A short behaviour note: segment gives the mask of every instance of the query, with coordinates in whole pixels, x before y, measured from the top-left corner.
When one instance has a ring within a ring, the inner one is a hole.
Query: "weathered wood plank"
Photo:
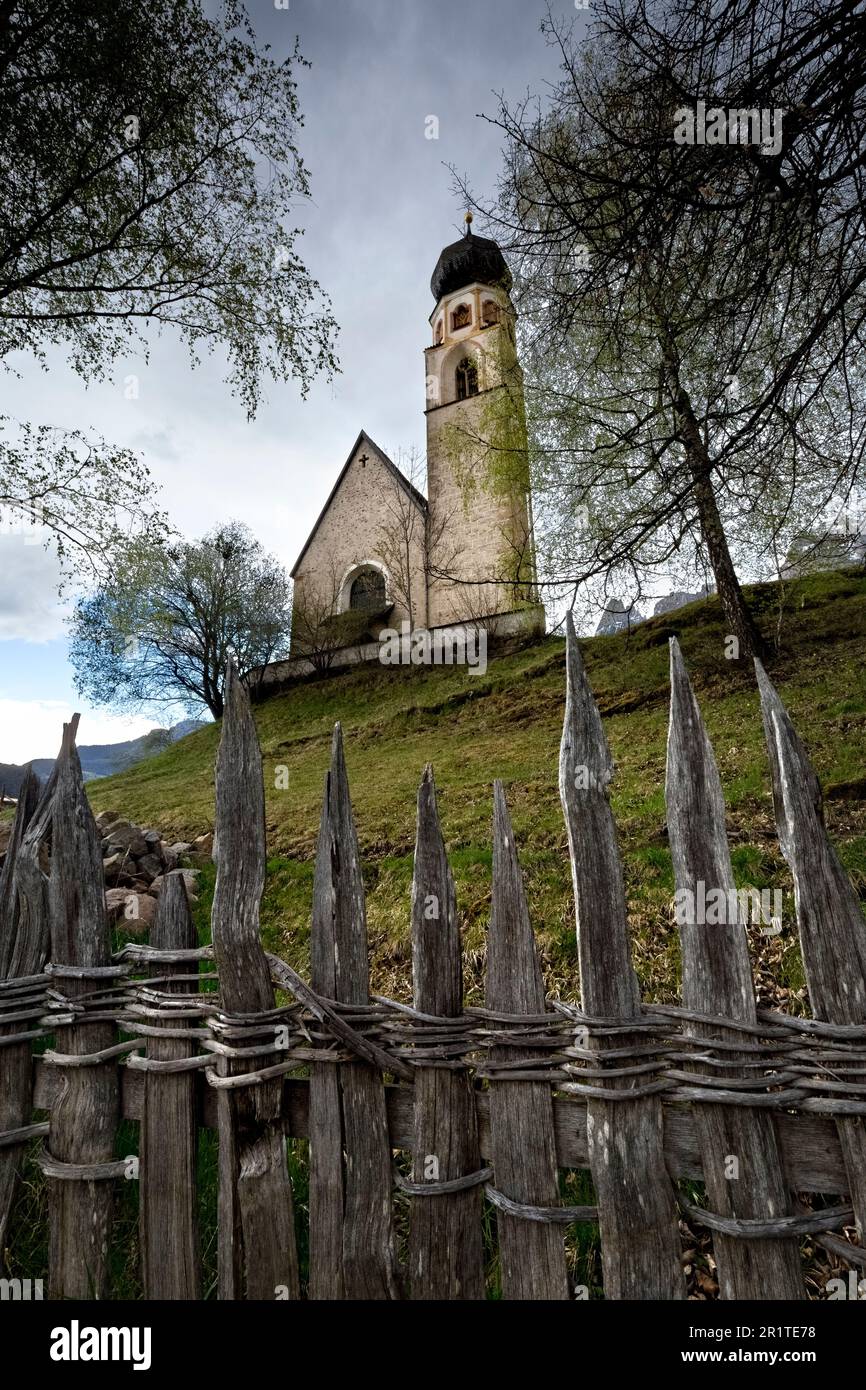
[[[528,911],[512,828],[502,784],[494,783],[493,870],[492,910],[487,949],[486,1006],[497,1013],[537,1015],[545,1010],[544,985]],[[492,1080],[489,1091],[490,1149],[494,1172],[494,1185],[506,1198],[522,1204],[543,1207],[560,1207],[551,1088],[547,1082]],[[570,1293],[562,1225],[532,1221],[496,1210],[503,1294],[506,1299],[568,1299]],[[494,1052],[496,1061],[533,1058],[532,1048],[501,1047]]]
[[[0,869],[0,980],[8,978],[12,975],[11,965],[18,924],[18,908],[17,897],[14,891],[14,875],[16,862],[26,830],[36,810],[40,797],[39,781],[28,763],[20,785],[15,815],[3,865]],[[16,975],[23,972],[16,970]]]
[[[834,1119],[820,1114],[778,1112],[775,1120],[790,1190],[835,1194],[846,1191],[846,1173]],[[679,1103],[664,1105],[665,1160],[669,1172],[676,1177],[703,1181],[703,1169],[693,1106]],[[557,1162],[559,1168],[588,1167],[589,1153],[586,1132],[586,1102],[564,1096],[554,1096],[553,1105]],[[385,1089],[391,1147],[411,1150],[414,1142],[414,1099],[410,1087],[388,1084]],[[284,1081],[283,1110],[286,1133],[301,1139],[309,1138],[309,1082],[305,1079],[288,1078]],[[41,1058],[34,1058],[34,1107],[49,1110],[63,1086],[58,1070]],[[124,1069],[122,1076],[123,1118],[134,1121],[141,1119],[144,1089],[144,1073]],[[217,1127],[217,1095],[200,1073],[196,1073],[198,1124],[211,1130]],[[482,1162],[490,1161],[491,1150],[487,1092],[474,1092]]]
[[[311,1079],[310,1258],[310,1297],[389,1299],[400,1297],[392,1228],[392,1173],[385,1098],[382,1075],[366,1061],[315,1065]],[[369,986],[365,897],[339,723],[334,730],[331,765],[326,781],[315,874],[311,949],[313,988],[342,1004],[368,1004]],[[338,1072],[339,1104],[334,1103],[334,1084],[321,1074],[325,1065]],[[336,1215],[340,1210],[341,1276],[337,1274]],[[342,1138],[338,1141],[335,1117],[342,1115]],[[343,1171],[337,1171],[337,1155]]]
[[[300,1293],[292,1198],[281,1112],[281,1085],[278,1079],[257,1086],[219,1091],[220,1176],[219,1181],[219,1292],[222,1299],[272,1299],[278,1295],[298,1298]],[[256,1014],[274,1009],[274,992],[259,932],[259,913],[266,872],[266,837],[261,753],[248,698],[232,663],[225,684],[223,725],[216,767],[215,858],[217,873],[212,914],[212,936],[220,983],[221,1008],[227,1015]],[[249,1059],[218,1056],[216,1070],[223,1076],[249,1071]],[[263,1040],[273,1041],[273,1025],[263,1024]]]
[[[682,998],[685,1008],[702,1014],[718,1014],[754,1025],[757,1015],[747,937],[736,894],[725,825],[724,797],[713,751],[676,639],[670,639],[671,694],[666,777],[667,823],[677,891],[692,905],[713,891],[720,890],[729,909],[736,904],[732,920],[710,925],[696,921],[697,912],[678,914],[683,966]],[[773,1116],[765,1110],[699,1104],[696,1117],[709,1209],[720,1216],[754,1219],[795,1213],[784,1175]],[[804,1299],[798,1239],[748,1239],[716,1233],[714,1243],[721,1297],[728,1299]],[[692,1036],[737,1042],[735,1031],[696,1023],[688,1026]],[[712,1068],[714,1076],[748,1076],[732,1052],[730,1069]]]
[[[141,1123],[140,1226],[144,1296],[150,1300],[197,1300],[202,1296],[197,1204],[197,1126],[195,1073],[168,1074],[148,1071],[144,1073],[144,1098]],[[190,949],[198,944],[183,879],[179,873],[169,873],[164,880],[150,942],[160,950]],[[194,1042],[186,1039],[147,1037],[147,1058],[160,1062],[194,1056]],[[151,976],[189,975],[192,971],[189,963],[160,963],[150,966]],[[172,982],[169,978],[159,988],[166,993],[182,995],[196,992],[193,980]]]
[[[342,1256],[342,1236],[344,1196],[343,1136],[338,1068],[333,1063],[311,1065],[309,1087],[309,1143],[310,1153],[309,1198],[310,1223],[309,1240],[309,1298],[316,1300],[341,1299],[345,1297]],[[315,867],[311,935],[311,985],[316,992],[331,1000],[336,999],[336,957],[334,939],[335,886],[334,875],[340,868],[332,863],[331,771],[326,774]]]
[[[102,969],[110,964],[110,935],[105,908],[101,840],[86,796],[74,737],[74,726],[67,725],[56,766],[57,778],[53,797],[50,870],[48,887],[52,964]],[[109,1290],[108,1246],[113,1204],[113,1182],[49,1178],[49,1296],[53,1298],[104,1298]],[[51,1112],[48,1151],[53,1160],[73,1164],[99,1164],[112,1162],[120,1107],[118,1071],[113,1059],[94,1065],[63,1069],[64,1088]],[[60,1054],[92,1055],[114,1045],[117,1039],[116,1026],[108,1021],[57,1029],[55,1050]],[[92,992],[98,982],[91,979],[60,977],[57,984],[71,1000]]]
[[[0,877],[0,980],[38,973],[44,963],[47,912],[42,893],[42,919],[34,931],[34,922],[21,922],[15,874],[25,833],[35,814],[39,797],[39,784],[29,765],[20,786],[14,822]],[[29,1124],[32,1112],[32,1072],[30,1043],[7,1045],[0,1056],[0,1133],[19,1129]],[[17,1186],[22,1150],[19,1146],[0,1149],[0,1271],[5,1267],[6,1235],[9,1217]],[[21,1031],[21,1024],[0,1025],[0,1037],[13,1035]]]
[[[780,698],[759,661],[755,661],[766,741],[770,760],[776,821],[781,848],[793,875],[799,937],[813,1017],[836,1024],[866,1022],[866,925],[856,893],[825,830],[821,789],[805,749]],[[859,1243],[866,1247],[866,1122],[855,1116],[837,1117],[836,1126],[848,1173],[848,1190],[854,1210]]]
[[[417,825],[412,896],[412,925],[414,1004],[419,1011],[439,1017],[457,1017],[462,1013],[463,997],[461,946],[454,885],[440,828],[432,768],[426,767],[418,794]],[[484,1299],[485,1289],[481,1218],[481,1187],[460,1192],[412,1199],[409,1236],[409,1289],[413,1299]],[[468,1072],[422,1067],[415,1072],[413,1182],[446,1181],[477,1172],[481,1166],[473,1088]]]
[[[570,613],[567,620],[567,698],[560,758],[560,792],[569,840],[575,897],[577,937],[583,1011],[590,1016],[628,1020],[640,1016],[640,996],[630,957],[624,888],[614,822],[607,795],[613,765],[601,719],[585,674]],[[661,1101],[655,1095],[627,1101],[589,1100],[588,1123],[590,1162],[600,1213],[604,1290],[608,1299],[679,1299],[685,1296],[674,1194],[665,1168]],[[629,1089],[629,1079],[612,1077],[606,1084],[614,1089]],[[616,1046],[627,1046],[630,1035],[618,1036]],[[603,1049],[596,1041],[600,1061],[603,1066]]]
[[[13,887],[17,917],[16,927],[10,937],[11,953],[6,960],[5,969],[9,976],[21,977],[36,973],[43,968],[50,950],[51,934],[47,876],[43,869],[43,858],[51,839],[54,798],[58,775],[56,763],[43,788],[16,855]],[[76,713],[68,727],[74,739],[79,717]]]

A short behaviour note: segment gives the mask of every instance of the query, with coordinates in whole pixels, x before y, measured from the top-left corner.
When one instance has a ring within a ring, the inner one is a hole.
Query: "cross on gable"
[[[365,468],[368,461],[368,455],[365,453],[360,456],[360,461]]]

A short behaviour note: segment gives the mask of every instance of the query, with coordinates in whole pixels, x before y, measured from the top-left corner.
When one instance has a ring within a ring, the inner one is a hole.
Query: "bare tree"
[[[428,517],[423,497],[426,481],[426,466],[421,452],[414,447],[406,452],[398,451],[396,465],[408,485],[408,489],[388,468],[384,470],[382,506],[383,514],[377,545],[378,554],[388,573],[391,592],[406,610],[412,629],[417,625],[417,613],[420,596],[418,591],[426,582],[427,533]]]
[[[444,512],[432,522],[428,509],[418,503],[426,489],[426,461],[418,449],[397,452],[397,467],[409,486],[408,490],[390,471],[386,471],[383,500],[383,516],[377,547],[379,556],[388,572],[391,591],[405,609],[412,627],[416,626],[421,596],[418,589],[426,590],[431,577],[453,573],[465,548],[459,538],[459,518],[455,511]]]
[[[598,0],[588,42],[549,14],[544,27],[561,60],[561,79],[546,102],[502,103],[495,122],[506,136],[506,158],[499,198],[487,217],[513,259],[521,317],[540,528],[546,535],[548,576],[575,586],[612,572],[629,592],[682,563],[710,564],[729,625],[745,656],[764,647],[742,592],[738,571],[773,552],[773,541],[849,498],[862,472],[864,447],[862,344],[866,322],[866,238],[863,223],[866,53],[856,39],[859,5],[791,7],[782,0],[666,0]],[[677,143],[677,114],[701,102],[738,118],[736,138]],[[741,119],[768,109],[785,113],[773,148],[743,139]]]
[[[360,638],[369,620],[367,613],[352,611],[340,612],[340,602],[342,581],[335,562],[332,560],[322,573],[294,585],[293,603],[291,655],[308,659],[317,673],[325,674],[331,669],[337,652]]]

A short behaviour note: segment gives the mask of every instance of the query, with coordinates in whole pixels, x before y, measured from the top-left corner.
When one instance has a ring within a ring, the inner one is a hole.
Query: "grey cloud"
[[[294,387],[268,387],[267,400],[251,424],[221,379],[220,352],[192,371],[183,347],[170,332],[154,339],[148,364],[129,359],[117,363],[116,380],[85,389],[56,353],[49,353],[50,376],[27,366],[15,392],[17,413],[33,420],[93,428],[113,444],[138,450],[163,490],[160,502],[184,531],[195,535],[230,515],[249,522],[268,546],[291,564],[360,428],[392,447],[424,447],[424,361],[432,302],[428,282],[440,249],[460,232],[462,213],[453,196],[446,163],[453,162],[482,193],[493,193],[499,169],[499,133],[476,114],[495,111],[497,90],[516,98],[556,77],[556,58],[537,29],[546,7],[538,0],[293,0],[288,10],[277,10],[269,0],[250,0],[249,9],[260,43],[270,43],[277,57],[290,53],[296,33],[313,69],[298,73],[304,122],[300,146],[312,174],[312,203],[298,208],[298,222],[307,228],[300,251],[332,299],[341,332],[342,375],[332,387],[320,381],[303,403]],[[140,399],[125,401],[121,385],[126,372],[140,373]],[[440,140],[425,140],[424,120],[430,113],[440,118]],[[556,0],[562,13],[576,13],[566,0]]]
[[[64,608],[55,595],[60,571],[56,556],[39,544],[28,544],[22,535],[0,534],[0,574],[2,578],[0,589],[0,640],[17,639],[34,642],[45,642],[62,635]]]

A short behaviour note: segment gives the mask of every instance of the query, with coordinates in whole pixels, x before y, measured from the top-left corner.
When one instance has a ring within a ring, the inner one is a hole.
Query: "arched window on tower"
[[[452,313],[451,318],[452,332],[471,325],[471,309],[468,304],[464,303],[459,305]]]
[[[380,610],[386,606],[386,592],[384,576],[376,569],[370,567],[360,570],[351,584],[349,603],[350,609],[358,611]]]
[[[435,336],[434,340],[436,345],[443,343],[444,329],[443,320],[441,317],[437,322],[435,329]]]
[[[493,300],[484,300],[482,310],[482,318],[484,326],[491,326],[500,322],[500,306]]]
[[[456,371],[456,400],[464,400],[479,393],[477,365],[467,356],[459,362]]]

